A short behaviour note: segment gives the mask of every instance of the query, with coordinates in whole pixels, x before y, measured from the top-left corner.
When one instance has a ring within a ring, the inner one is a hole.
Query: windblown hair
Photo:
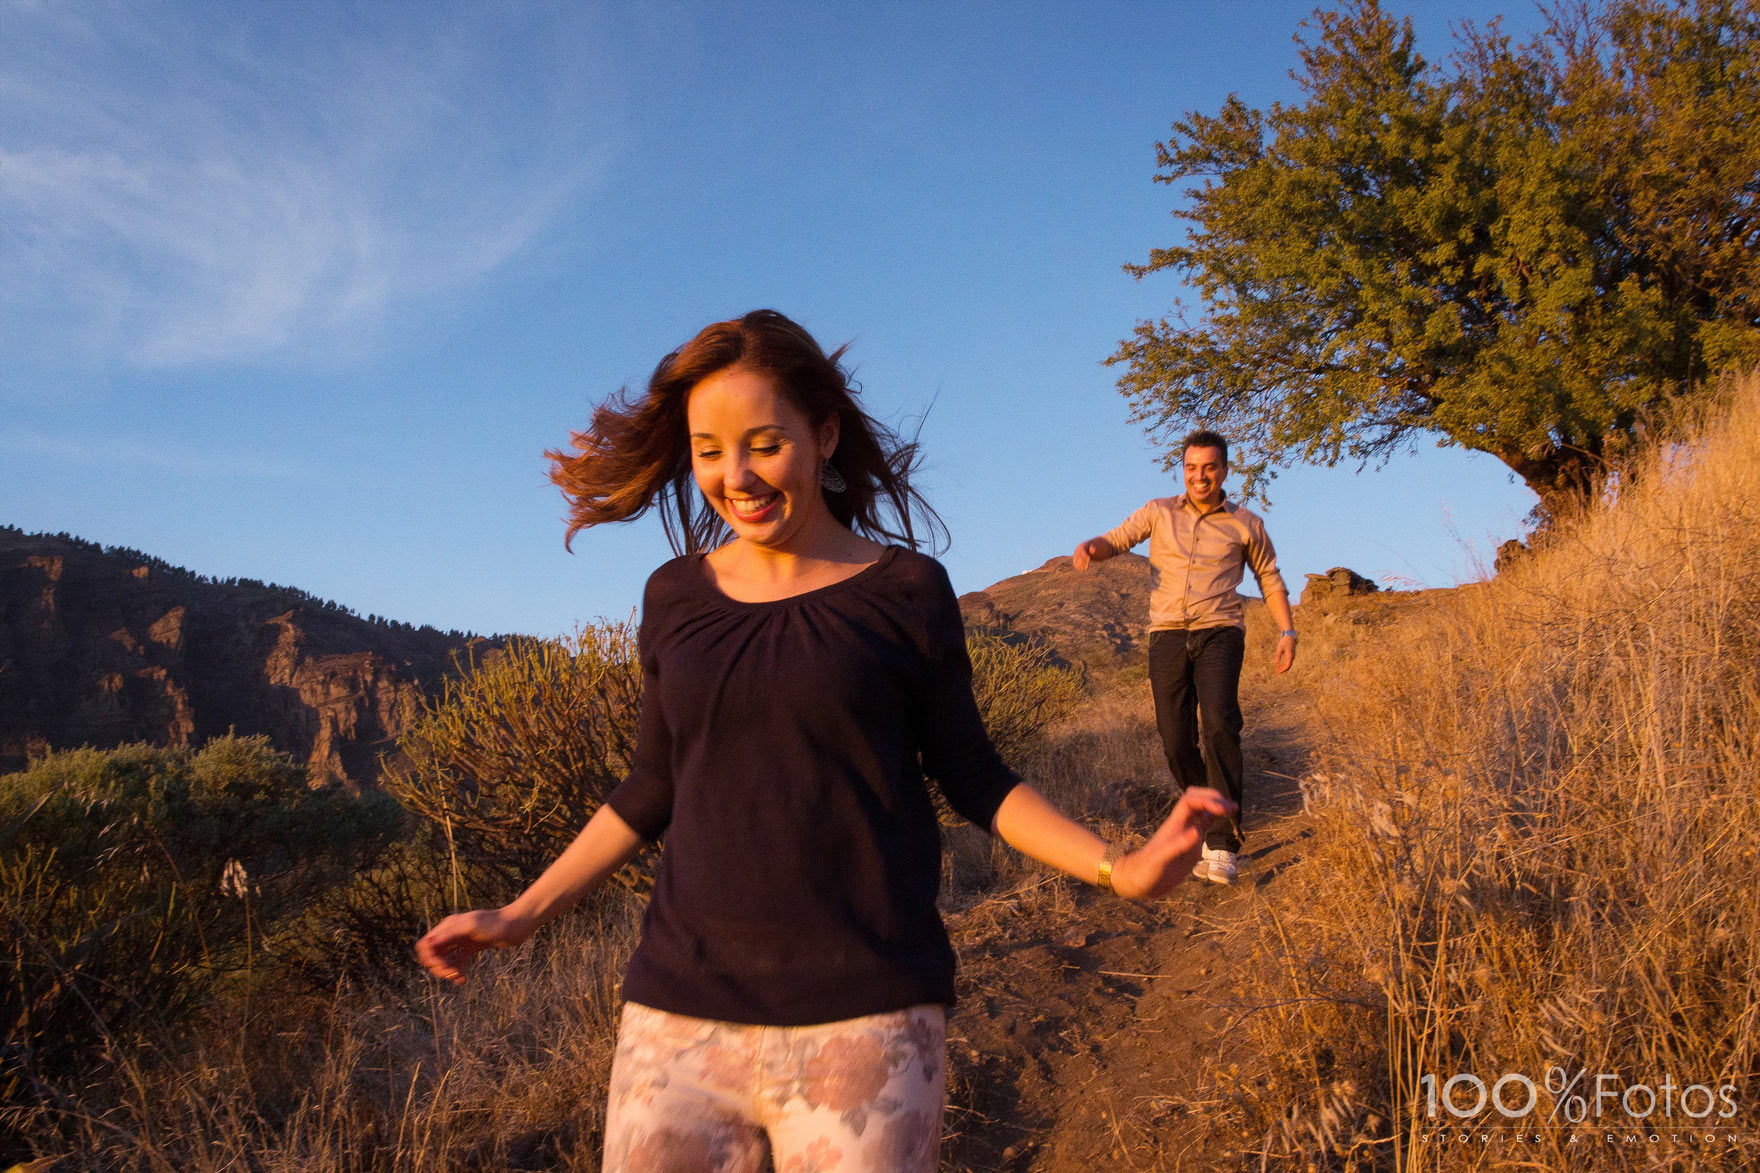
[[[839,492],[822,491],[824,499],[837,522],[871,538],[917,548],[919,541],[945,535],[941,520],[909,482],[919,460],[919,447],[868,416],[855,400],[858,389],[840,362],[847,346],[828,355],[804,328],[774,310],[763,309],[711,325],[660,361],[641,395],[624,388],[594,409],[589,430],[570,435],[575,452],[547,451],[552,478],[569,502],[567,544],[582,529],[604,523],[634,520],[658,505],[669,541],[676,553],[694,553],[723,543],[731,531],[696,488],[691,465],[686,408],[690,391],[708,376],[736,367],[772,376],[793,406],[816,428],[834,413],[839,419],[839,442],[828,463],[840,473],[847,487]]]
[[[1199,429],[1188,434],[1182,442],[1181,455],[1183,461],[1186,451],[1192,447],[1215,448],[1221,452],[1223,465],[1227,466],[1229,457],[1228,442],[1220,433],[1207,429]]]

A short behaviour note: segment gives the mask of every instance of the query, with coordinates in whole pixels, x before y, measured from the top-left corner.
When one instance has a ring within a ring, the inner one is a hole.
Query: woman
[[[756,1169],[769,1148],[777,1169],[934,1170],[944,1101],[944,1008],[953,1001],[954,955],[935,906],[941,849],[926,773],[956,810],[1033,858],[1133,899],[1161,895],[1190,873],[1209,822],[1232,809],[1216,791],[1191,788],[1143,849],[1122,855],[1062,814],[1005,767],[981,728],[956,598],[939,563],[914,551],[916,529],[936,519],[908,484],[915,453],[857,407],[846,373],[800,326],[771,310],[712,325],[659,364],[644,395],[602,404],[571,455],[549,453],[572,510],[569,538],[588,525],[631,519],[658,504],[680,556],[657,570],[646,585],[639,638],[645,690],[632,771],[555,863],[510,905],[446,917],[417,944],[419,958],[438,977],[460,983],[478,951],[517,944],[583,897],[664,830],[666,839],[640,942],[629,964],[607,1117],[604,1168]]]

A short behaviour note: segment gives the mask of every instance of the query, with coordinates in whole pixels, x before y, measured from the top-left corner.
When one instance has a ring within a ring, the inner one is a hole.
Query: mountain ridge
[[[419,713],[419,697],[456,670],[457,661],[498,648],[505,640],[359,616],[350,609],[299,590],[245,579],[213,580],[128,548],[103,546],[64,534],[34,534],[0,525],[0,771],[16,770],[44,751],[86,745],[104,748],[135,741],[192,746],[224,733],[266,734],[275,746],[306,764],[310,784],[371,787],[380,775],[379,757]]]

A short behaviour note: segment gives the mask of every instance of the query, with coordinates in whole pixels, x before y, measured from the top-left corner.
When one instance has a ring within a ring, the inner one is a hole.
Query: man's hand
[[[1281,675],[1290,669],[1295,661],[1297,638],[1294,629],[1294,618],[1287,591],[1278,590],[1267,593],[1264,599],[1279,632],[1279,636],[1274,663],[1274,672]]]
[[[1097,537],[1080,543],[1075,549],[1072,555],[1073,566],[1078,571],[1086,571],[1092,561],[1103,561],[1114,556],[1116,552],[1110,543],[1103,537]]]

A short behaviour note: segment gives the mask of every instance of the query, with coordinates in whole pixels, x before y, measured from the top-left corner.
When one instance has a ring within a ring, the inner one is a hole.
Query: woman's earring
[[[848,488],[844,477],[827,461],[821,468],[820,479],[822,487],[828,492],[837,493],[843,492]]]

